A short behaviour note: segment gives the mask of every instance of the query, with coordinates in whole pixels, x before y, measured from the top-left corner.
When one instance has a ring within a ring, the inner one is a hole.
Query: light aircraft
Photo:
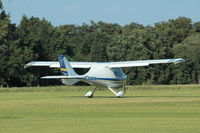
[[[115,62],[69,62],[66,57],[63,56],[65,55],[59,55],[58,58],[59,61],[32,61],[25,65],[25,68],[32,66],[48,66],[51,68],[60,68],[60,70],[63,75],[53,76],[45,76],[40,78],[45,79],[61,79],[63,84],[68,85],[72,85],[80,81],[86,82],[95,86],[95,88],[91,91],[87,92],[85,96],[89,98],[92,98],[96,89],[97,86],[102,86],[108,88],[112,93],[118,97],[123,97],[126,89],[125,89],[125,85],[127,76],[122,72],[121,68],[128,67],[132,67],[147,66],[151,64],[169,63],[173,63],[177,64],[180,63],[184,61],[184,59],[180,58],[172,59],[168,59],[148,60],[131,61]],[[82,75],[78,75],[74,70],[73,68],[90,68],[88,72],[87,73]],[[124,89],[122,92],[121,88],[123,88]]]

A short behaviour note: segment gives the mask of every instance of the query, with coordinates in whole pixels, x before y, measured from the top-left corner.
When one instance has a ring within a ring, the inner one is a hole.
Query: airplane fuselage
[[[83,75],[84,77],[84,79],[81,79],[81,81],[86,82],[93,85],[98,86],[109,88],[119,88],[125,85],[127,76],[122,72],[121,68],[108,68],[105,63],[98,63],[96,64],[91,66],[90,70],[85,74]]]

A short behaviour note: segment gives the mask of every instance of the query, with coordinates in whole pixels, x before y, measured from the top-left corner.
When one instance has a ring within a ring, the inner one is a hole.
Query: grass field
[[[0,88],[0,133],[75,133],[123,133],[191,133],[200,133],[200,85],[183,85],[181,86],[129,86],[125,98],[116,98],[109,91],[105,90],[96,91],[94,98],[90,99],[84,97],[84,94],[92,87],[58,87],[14,88]]]

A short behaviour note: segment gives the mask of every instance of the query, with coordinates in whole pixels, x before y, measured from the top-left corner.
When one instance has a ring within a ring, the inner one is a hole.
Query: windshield
[[[121,68],[112,68],[112,70],[114,73],[116,77],[122,77],[123,76],[123,72],[122,72]]]

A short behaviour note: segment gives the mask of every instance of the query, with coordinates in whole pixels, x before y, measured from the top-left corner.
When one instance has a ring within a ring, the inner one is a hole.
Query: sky
[[[96,21],[94,22],[102,21],[110,23],[117,23],[123,26],[132,22],[134,22],[145,25],[152,25],[155,23],[168,20],[177,18],[180,16],[184,16],[192,19],[193,23],[194,22],[200,21],[200,0],[2,0],[4,7],[5,11],[10,14],[12,22],[18,24],[19,24],[23,15],[25,15],[29,17],[33,16],[35,17],[44,18],[49,21],[56,26],[60,25],[69,24],[81,25],[85,23],[89,24],[91,20]]]

